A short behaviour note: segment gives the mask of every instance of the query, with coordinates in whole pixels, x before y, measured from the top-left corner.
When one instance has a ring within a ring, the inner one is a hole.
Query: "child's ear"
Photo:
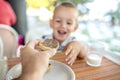
[[[52,18],[49,22],[51,28],[53,28],[53,21]]]
[[[77,23],[74,29],[74,32],[78,29],[78,25]]]

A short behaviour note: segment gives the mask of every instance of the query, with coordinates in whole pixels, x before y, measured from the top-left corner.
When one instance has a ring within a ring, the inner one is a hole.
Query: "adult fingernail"
[[[70,64],[70,62],[67,63]]]

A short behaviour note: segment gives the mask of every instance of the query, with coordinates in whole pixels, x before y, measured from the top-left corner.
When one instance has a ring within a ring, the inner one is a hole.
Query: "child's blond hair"
[[[64,7],[71,8],[75,9],[77,11],[77,15],[79,15],[79,11],[78,10],[74,4],[70,2],[60,2],[62,3],[58,3],[55,7],[54,14],[58,8],[62,6]],[[53,14],[53,16],[54,16],[54,15]]]

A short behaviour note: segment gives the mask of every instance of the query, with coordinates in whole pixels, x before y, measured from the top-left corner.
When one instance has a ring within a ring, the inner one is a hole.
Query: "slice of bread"
[[[59,42],[54,39],[45,39],[44,41],[39,43],[39,46],[41,50],[47,50],[54,49],[58,49],[59,45]]]

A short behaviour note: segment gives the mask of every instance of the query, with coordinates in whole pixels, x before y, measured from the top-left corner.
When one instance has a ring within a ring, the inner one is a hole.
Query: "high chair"
[[[0,24],[0,35],[2,43],[3,52],[3,56],[5,56],[9,58],[14,57],[16,57],[17,56],[16,51],[18,44],[18,33],[10,26],[2,24]]]

